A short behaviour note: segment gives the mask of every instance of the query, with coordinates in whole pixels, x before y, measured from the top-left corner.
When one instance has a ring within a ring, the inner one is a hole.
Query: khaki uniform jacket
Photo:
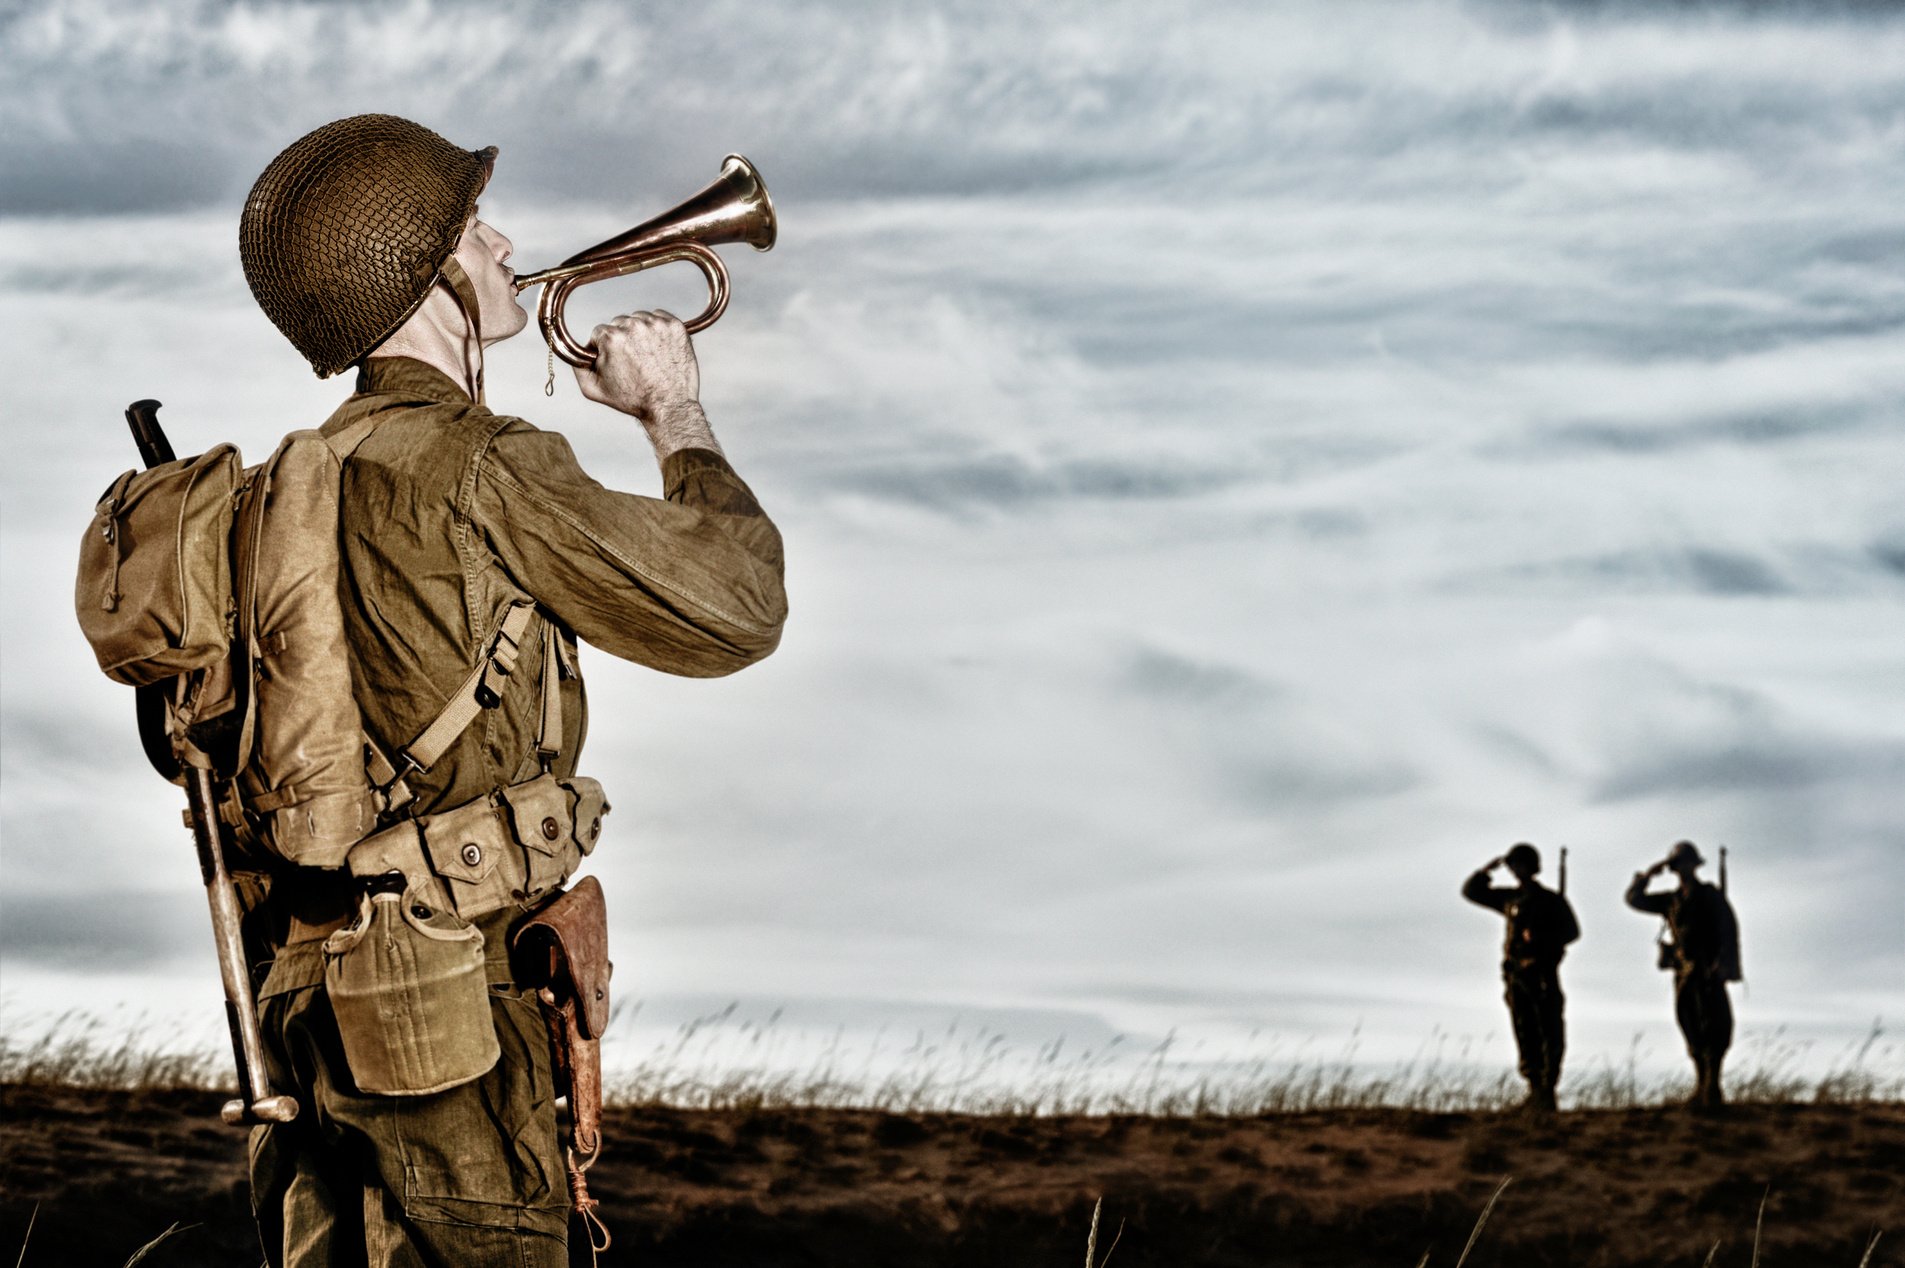
[[[586,702],[575,652],[577,638],[619,657],[676,675],[715,676],[731,673],[772,652],[786,616],[781,538],[752,493],[721,454],[703,449],[678,450],[662,462],[662,499],[609,490],[583,472],[565,438],[478,405],[443,373],[409,358],[372,358],[352,395],[322,428],[328,436],[370,417],[377,425],[344,465],[340,507],[344,611],[356,700],[369,735],[392,759],[428,726],[472,668],[510,602],[527,597],[539,605],[499,708],[484,710],[428,772],[409,775],[417,815],[453,807],[538,774],[542,621],[553,619],[562,640],[563,739],[556,774],[573,774],[586,731]],[[334,908],[345,890],[306,878],[303,895],[273,886],[307,927],[348,914]],[[313,945],[308,956],[279,954],[270,993],[310,983],[322,974]]]
[[[565,645],[564,740],[558,774],[572,774],[586,725],[585,703],[572,649],[576,638],[623,658],[672,674],[718,677],[765,657],[777,645],[786,612],[781,538],[747,486],[721,455],[699,448],[675,452],[663,463],[663,499],[608,490],[583,472],[565,438],[477,405],[441,372],[406,358],[373,358],[359,389],[323,427],[330,435],[368,417],[378,422],[345,466],[341,507],[346,621],[357,701],[372,739],[394,756],[428,725],[471,669],[509,602],[527,596],[556,621]],[[494,788],[535,776],[540,667],[526,654],[499,709],[485,711],[431,771],[410,778],[419,815],[466,802]],[[528,630],[524,649],[540,646],[540,621]]]

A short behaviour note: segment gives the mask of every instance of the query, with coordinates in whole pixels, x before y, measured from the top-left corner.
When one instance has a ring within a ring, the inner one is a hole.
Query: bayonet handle
[[[157,412],[163,403],[149,398],[133,402],[125,409],[125,416],[139,450],[142,461],[148,469],[176,460],[175,453],[158,420]]]

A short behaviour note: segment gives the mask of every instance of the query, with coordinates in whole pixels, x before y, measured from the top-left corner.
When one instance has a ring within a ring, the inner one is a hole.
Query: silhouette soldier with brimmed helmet
[[[1568,899],[1534,879],[1542,868],[1539,851],[1531,844],[1521,842],[1470,875],[1460,892],[1469,901],[1502,913],[1507,918],[1502,968],[1506,1000],[1519,1053],[1519,1071],[1531,1088],[1525,1107],[1536,1113],[1553,1113],[1565,1047],[1564,998],[1557,972],[1567,946],[1579,938],[1579,926]],[[1489,874],[1504,865],[1518,882],[1512,887],[1493,887]]]
[[[1676,1017],[1696,1069],[1696,1085],[1689,1104],[1701,1108],[1716,1108],[1723,1104],[1721,1066],[1732,1039],[1733,1017],[1726,984],[1742,979],[1737,918],[1723,889],[1699,879],[1696,872],[1706,862],[1692,841],[1676,842],[1665,859],[1636,874],[1625,893],[1626,904],[1637,911],[1664,917],[1671,940],[1662,943],[1658,967],[1674,972]],[[1664,870],[1672,870],[1679,879],[1678,889],[1648,893],[1648,882]]]

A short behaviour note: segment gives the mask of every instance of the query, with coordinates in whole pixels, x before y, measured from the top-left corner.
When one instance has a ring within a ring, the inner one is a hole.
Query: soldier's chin
[[[503,308],[500,314],[503,320],[499,324],[500,329],[495,332],[485,331],[485,342],[494,342],[513,337],[523,331],[529,323],[529,315],[520,301],[512,297],[511,302]]]

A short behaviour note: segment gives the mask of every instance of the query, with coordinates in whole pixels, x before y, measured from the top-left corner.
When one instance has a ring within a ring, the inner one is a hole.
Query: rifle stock
[[[242,938],[241,913],[227,864],[212,770],[201,765],[181,766],[166,730],[165,684],[138,688],[137,715],[142,745],[154,768],[167,780],[187,784],[188,814],[207,895],[226,1002],[226,1011],[241,1095],[223,1106],[220,1117],[229,1124],[292,1121],[299,1111],[296,1099],[271,1092],[265,1069],[262,1039]],[[129,405],[124,413],[146,468],[177,460],[156,416],[161,402],[144,398]]]

